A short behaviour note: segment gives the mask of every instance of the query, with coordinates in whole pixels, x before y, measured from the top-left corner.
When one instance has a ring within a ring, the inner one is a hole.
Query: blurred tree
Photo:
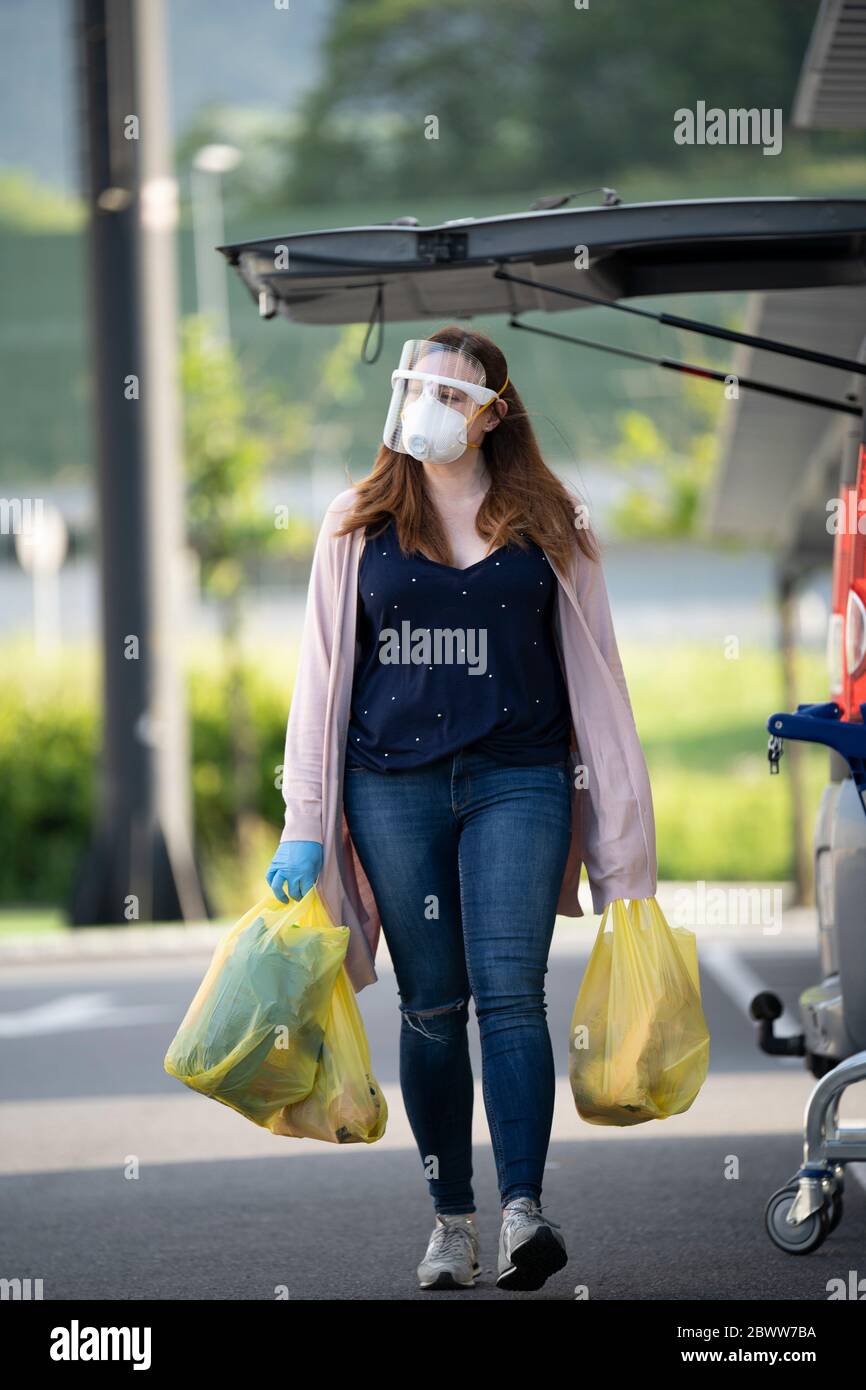
[[[308,423],[305,408],[279,402],[272,393],[254,393],[245,381],[231,347],[214,340],[204,320],[195,316],[183,322],[181,367],[184,402],[187,531],[189,544],[198,557],[201,590],[218,604],[230,709],[231,753],[236,839],[242,860],[256,832],[247,808],[254,804],[257,755],[246,702],[242,642],[243,598],[249,569],[269,550],[311,544],[311,527],[298,519],[288,528],[278,529],[260,494],[264,475],[277,459],[304,448]]]
[[[316,389],[302,402],[288,402],[273,384],[256,391],[246,379],[231,347],[214,339],[205,320],[196,316],[183,321],[181,362],[184,409],[187,532],[189,544],[198,557],[201,590],[218,605],[225,666],[231,749],[232,799],[240,874],[261,849],[262,821],[249,810],[258,803],[259,750],[255,745],[255,721],[250,717],[242,642],[244,597],[250,573],[265,554],[278,551],[298,557],[310,555],[317,530],[306,518],[279,515],[268,509],[261,494],[265,475],[278,464],[300,459],[315,461],[323,443],[323,424],[336,405],[348,405],[362,390],[357,376],[364,325],[353,325],[342,330],[322,361]]]
[[[686,537],[700,528],[702,504],[713,472],[718,445],[718,418],[725,399],[719,387],[692,377],[677,377],[679,403],[667,435],[649,414],[633,409],[618,413],[620,437],[610,457],[622,469],[628,484],[619,502],[611,509],[611,527],[625,535],[661,538]]]
[[[80,231],[86,223],[87,209],[82,197],[47,185],[27,170],[7,169],[0,171],[0,225],[5,231],[20,230],[31,232],[49,232]]]
[[[283,204],[286,196],[286,161],[290,158],[289,147],[295,138],[297,122],[295,115],[275,109],[262,109],[221,103],[210,103],[200,108],[177,142],[175,152],[176,166],[186,180],[196,154],[204,146],[212,144],[229,144],[238,149],[242,156],[238,165],[223,181],[222,189],[226,214],[230,222],[255,209]]]
[[[616,0],[579,9],[560,0],[478,0],[469,8],[460,0],[335,0],[321,83],[304,101],[287,173],[291,198],[323,202],[382,192],[424,195],[434,186],[479,193],[518,188],[570,192],[610,180],[616,170],[639,164],[681,168],[707,159],[706,147],[680,147],[673,140],[674,110],[704,100],[708,106],[782,108],[787,114],[815,13],[815,0],[731,0],[714,12],[676,0]],[[438,118],[438,138],[428,138],[428,117]],[[721,162],[729,152],[714,148],[713,156]],[[810,135],[789,136],[807,144]]]

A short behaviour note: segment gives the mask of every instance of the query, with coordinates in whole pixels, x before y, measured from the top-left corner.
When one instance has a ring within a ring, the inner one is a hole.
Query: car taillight
[[[827,636],[827,664],[831,696],[842,708],[843,717],[847,717],[847,703],[848,695],[845,666],[845,612],[853,558],[853,536],[850,525],[851,506],[856,506],[856,485],[843,484],[841,488],[841,507],[842,525],[835,537],[833,557],[831,612]]]
[[[833,613],[830,617],[828,625],[826,655],[830,694],[834,697],[842,696],[844,688],[844,639],[845,625],[843,615],[839,613]]]
[[[857,511],[858,522],[849,563],[845,645],[847,670],[846,689],[846,717],[854,722],[861,719],[861,707],[866,701],[866,527],[863,523],[866,515],[866,450],[861,443],[858,455],[856,483]]]
[[[853,680],[860,675],[866,661],[866,607],[857,591],[853,588],[849,590],[845,624],[845,650],[847,673]]]

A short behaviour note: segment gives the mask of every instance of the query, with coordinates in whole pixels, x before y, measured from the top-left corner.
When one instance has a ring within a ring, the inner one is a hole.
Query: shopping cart
[[[775,1037],[772,1024],[783,1013],[780,999],[768,991],[752,999],[751,1015],[759,1024],[759,1046],[773,1055],[803,1055],[818,1080],[805,1107],[803,1165],[767,1202],[765,1220],[768,1233],[775,1245],[786,1253],[804,1255],[816,1249],[837,1226],[843,1214],[844,1168],[850,1162],[866,1161],[866,1129],[838,1125],[838,1107],[844,1089],[866,1078],[866,891],[862,855],[840,854],[841,874],[849,873],[842,921],[838,910],[839,894],[831,896],[836,908],[822,929],[831,939],[822,942],[822,958],[829,973],[822,983],[805,991],[799,1000],[805,1033],[789,1037]],[[833,702],[798,706],[794,713],[776,713],[768,720],[770,772],[778,772],[785,739],[824,744],[847,762],[851,775],[831,790],[858,804],[866,817],[866,704],[860,705],[861,722],[843,720],[840,707]],[[856,819],[858,837],[864,833],[856,812],[849,809],[848,820]],[[829,870],[836,870],[833,855]]]

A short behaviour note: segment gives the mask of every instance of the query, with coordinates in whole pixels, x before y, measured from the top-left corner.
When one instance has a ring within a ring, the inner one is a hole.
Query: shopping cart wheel
[[[830,1228],[827,1207],[823,1205],[803,1222],[795,1226],[788,1224],[786,1218],[799,1191],[795,1184],[780,1189],[771,1196],[765,1209],[765,1225],[770,1238],[777,1247],[789,1254],[802,1255],[810,1253],[819,1247],[826,1238]]]

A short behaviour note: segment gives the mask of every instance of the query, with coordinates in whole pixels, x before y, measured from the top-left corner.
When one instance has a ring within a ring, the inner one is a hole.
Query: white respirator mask
[[[450,463],[461,457],[469,446],[468,433],[473,421],[506,389],[508,378],[499,392],[486,387],[484,367],[472,354],[433,340],[409,340],[404,344],[399,366],[392,374],[392,397],[383,434],[383,442],[396,452],[407,453],[421,462]]]
[[[436,394],[436,387],[425,385],[421,394],[404,407],[402,418],[402,450],[420,461],[452,462],[467,450],[467,418],[461,412],[442,403]]]

